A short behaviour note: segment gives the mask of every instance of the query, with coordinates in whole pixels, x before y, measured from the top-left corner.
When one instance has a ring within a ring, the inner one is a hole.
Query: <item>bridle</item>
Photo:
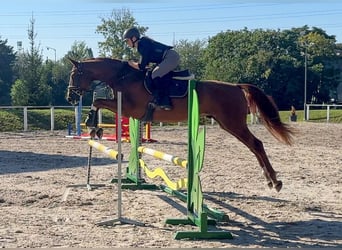
[[[80,97],[82,96],[82,91],[80,87],[80,79],[83,74],[83,65],[84,64],[80,63],[76,66],[77,73],[72,80],[73,82],[73,87],[72,85],[71,87],[69,83],[68,90],[71,95],[72,94],[76,95]],[[72,70],[72,72],[70,73],[72,73],[76,70]]]

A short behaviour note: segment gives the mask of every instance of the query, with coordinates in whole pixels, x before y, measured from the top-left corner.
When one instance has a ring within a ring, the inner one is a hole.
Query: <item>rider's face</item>
[[[133,47],[133,43],[131,39],[125,39],[126,44],[130,47],[132,48]]]
[[[131,39],[127,38],[129,39],[125,39],[126,43],[129,47],[134,48],[136,45],[137,47],[137,39],[134,35]]]

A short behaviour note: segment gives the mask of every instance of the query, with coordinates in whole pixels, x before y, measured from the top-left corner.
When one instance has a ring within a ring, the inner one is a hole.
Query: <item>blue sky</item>
[[[95,32],[97,25],[101,25],[101,17],[108,17],[113,9],[128,8],[132,13],[136,20],[140,25],[149,27],[147,35],[166,44],[171,44],[175,41],[182,39],[193,41],[197,39],[204,39],[216,35],[219,31],[234,30],[239,30],[245,27],[249,29],[289,29],[305,25],[318,27],[323,29],[330,35],[335,35],[338,42],[342,43],[342,1],[336,0],[317,1],[313,0],[308,1],[304,0],[290,1],[281,0],[277,1],[273,0],[256,1],[250,0],[240,1],[226,0],[173,0],[168,1],[146,0],[47,0],[43,1],[29,0],[9,0],[2,2],[0,10],[0,36],[2,40],[7,39],[10,46],[17,50],[17,41],[21,41],[25,50],[29,48],[27,31],[32,15],[35,21],[36,42],[40,45],[44,58],[54,59],[54,48],[56,52],[57,59],[65,55],[75,41],[83,41],[93,50],[96,57],[98,53],[98,42],[103,41],[103,37]],[[46,47],[53,47],[48,51]]]

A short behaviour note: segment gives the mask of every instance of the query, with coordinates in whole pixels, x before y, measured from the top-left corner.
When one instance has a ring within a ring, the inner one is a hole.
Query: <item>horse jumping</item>
[[[282,187],[282,182],[276,178],[276,174],[264,150],[263,143],[252,134],[248,128],[246,120],[248,109],[248,104],[257,107],[260,113],[260,117],[264,125],[275,138],[288,145],[291,145],[293,132],[289,126],[281,121],[276,106],[270,101],[262,90],[251,84],[236,84],[212,80],[206,80],[202,81],[197,81],[197,90],[199,101],[200,114],[203,116],[213,117],[222,128],[234,136],[249,148],[255,155],[259,163],[268,182],[268,186],[280,191]],[[70,59],[73,65],[70,76],[69,84],[66,98],[71,104],[76,105],[84,92],[92,90],[92,82],[97,81],[104,82],[112,88],[114,93],[114,99],[101,99],[95,100],[93,104],[97,109],[104,108],[117,112],[117,103],[115,98],[117,91],[122,91],[122,112],[123,116],[131,117],[144,120],[154,98],[146,88],[144,83],[145,81],[146,72],[137,70],[129,66],[127,62],[115,59],[105,58],[96,58],[94,59],[88,59],[80,62]],[[162,122],[177,122],[187,120],[188,110],[188,104],[187,95],[180,97],[172,97],[172,103],[174,108],[170,111],[155,109],[151,120]]]

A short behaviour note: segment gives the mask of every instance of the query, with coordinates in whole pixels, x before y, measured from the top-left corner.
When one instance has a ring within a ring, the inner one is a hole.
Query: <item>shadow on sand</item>
[[[219,222],[217,226],[222,228],[224,231],[226,226],[230,229],[226,230],[230,232],[234,235],[234,240],[214,240],[224,242],[229,241],[229,243],[240,247],[248,247],[252,245],[260,247],[295,248],[342,248],[341,244],[335,242],[342,239],[341,230],[342,232],[342,214],[328,214],[315,212],[311,213],[319,218],[305,221],[302,220],[289,222],[267,222],[241,209],[221,201],[223,197],[230,200],[242,200],[248,202],[257,201],[287,204],[288,201],[265,196],[246,196],[232,192],[226,193],[212,192],[204,194],[205,199],[214,203],[219,210],[227,210],[240,216],[249,221],[248,223],[230,220],[229,222]],[[160,199],[169,204],[185,215],[187,214],[186,203],[180,201],[169,197],[168,195],[157,195]]]
[[[237,236],[235,240],[229,242],[240,247],[252,245],[256,245],[262,247],[292,247],[319,248],[324,247],[337,248],[341,248],[342,244],[336,243],[335,242],[342,239],[342,214],[311,213],[317,216],[315,219],[286,222],[279,221],[275,222],[267,222],[239,208],[222,201],[223,197],[230,200],[238,199],[248,202],[258,200],[265,202],[280,203],[287,203],[288,201],[265,196],[246,196],[232,192],[226,193],[217,193],[213,192],[205,195],[205,199],[207,199],[221,207],[230,211],[248,220],[248,224],[235,221],[228,221],[227,225],[238,228],[229,231]]]
[[[87,165],[88,157],[76,156],[52,154],[46,154],[30,152],[20,152],[12,151],[0,150],[0,175],[4,174],[19,173],[29,172],[44,171],[55,169],[60,169],[82,167],[86,167]],[[92,157],[92,166],[104,165],[117,164],[117,161],[107,158],[102,158]]]

